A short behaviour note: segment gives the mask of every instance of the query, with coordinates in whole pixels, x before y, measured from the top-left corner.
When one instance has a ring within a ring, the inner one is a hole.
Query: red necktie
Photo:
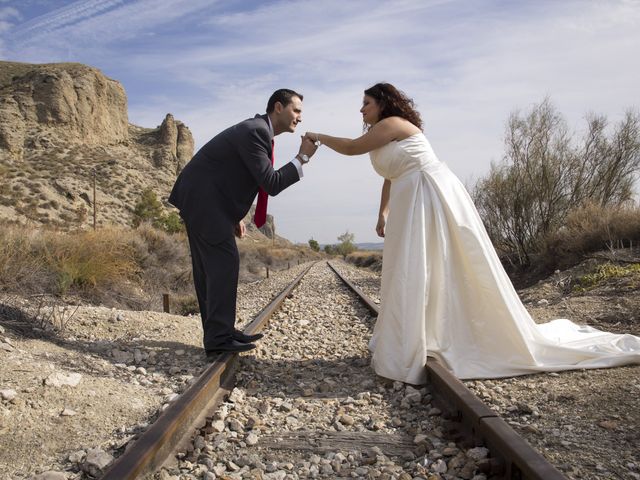
[[[268,195],[264,189],[260,188],[259,190],[257,204],[254,217],[254,221],[255,225],[259,228],[265,224],[266,220],[267,207]],[[272,149],[271,160],[272,166],[274,163],[274,140],[272,140]]]

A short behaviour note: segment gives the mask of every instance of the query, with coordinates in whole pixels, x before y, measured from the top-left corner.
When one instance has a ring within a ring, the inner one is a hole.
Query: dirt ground
[[[93,306],[80,306],[74,313],[58,311],[59,324],[66,322],[62,330],[47,329],[30,314],[33,310],[28,300],[12,298],[0,302],[0,479],[52,478],[79,479],[96,475],[135,435],[144,430],[170,402],[198,376],[206,365],[201,346],[201,330],[199,317],[186,317],[156,312],[125,311]],[[560,272],[520,292],[522,299],[537,321],[559,318],[567,318],[612,332],[640,335],[640,272],[611,277],[585,290],[578,281],[604,261],[590,260],[571,270]],[[629,440],[637,439],[637,412],[614,412],[617,404],[628,404],[629,397],[640,398],[640,367],[626,367],[618,370],[601,370],[598,388],[605,390],[610,377],[611,389],[607,393],[626,392],[624,402],[609,395],[605,399],[611,408],[611,416],[603,413],[601,404],[581,402],[582,416],[595,419],[602,435],[617,428],[627,429]],[[243,285],[240,292],[239,321],[247,321],[302,269],[304,264],[264,281]],[[507,417],[514,412],[508,399],[504,402],[491,392],[495,404]],[[611,478],[640,478],[640,465],[625,466],[625,475]],[[527,401],[532,410],[538,409],[539,393]],[[57,471],[62,477],[35,476],[48,471]],[[568,399],[556,396],[545,400],[560,402]],[[527,431],[526,422],[521,422],[523,431]],[[546,448],[541,436],[540,448]],[[638,458],[637,450],[629,458]]]

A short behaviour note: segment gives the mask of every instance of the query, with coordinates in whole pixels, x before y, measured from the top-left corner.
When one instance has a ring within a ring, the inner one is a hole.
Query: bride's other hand
[[[386,221],[384,217],[380,216],[377,223],[376,227],[376,231],[379,237],[385,237],[385,231]]]

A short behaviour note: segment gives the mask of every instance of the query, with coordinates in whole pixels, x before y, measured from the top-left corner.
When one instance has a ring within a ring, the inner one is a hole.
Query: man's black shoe
[[[233,339],[243,343],[249,343],[254,342],[261,339],[264,335],[262,333],[258,333],[251,335],[247,335],[243,333],[244,332],[238,330],[234,330],[232,337]]]
[[[252,343],[246,343],[240,342],[236,340],[232,340],[231,342],[214,347],[211,349],[206,350],[206,355],[208,360],[216,358],[221,353],[232,352],[232,353],[248,351],[256,348],[256,345]]]

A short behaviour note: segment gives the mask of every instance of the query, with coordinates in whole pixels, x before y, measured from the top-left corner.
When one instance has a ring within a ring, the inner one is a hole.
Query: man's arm
[[[256,181],[258,185],[266,191],[269,195],[274,196],[301,178],[296,167],[291,161],[276,171],[272,166],[270,156],[271,146],[270,135],[268,129],[254,128],[249,128],[238,141],[237,147],[242,161]]]

